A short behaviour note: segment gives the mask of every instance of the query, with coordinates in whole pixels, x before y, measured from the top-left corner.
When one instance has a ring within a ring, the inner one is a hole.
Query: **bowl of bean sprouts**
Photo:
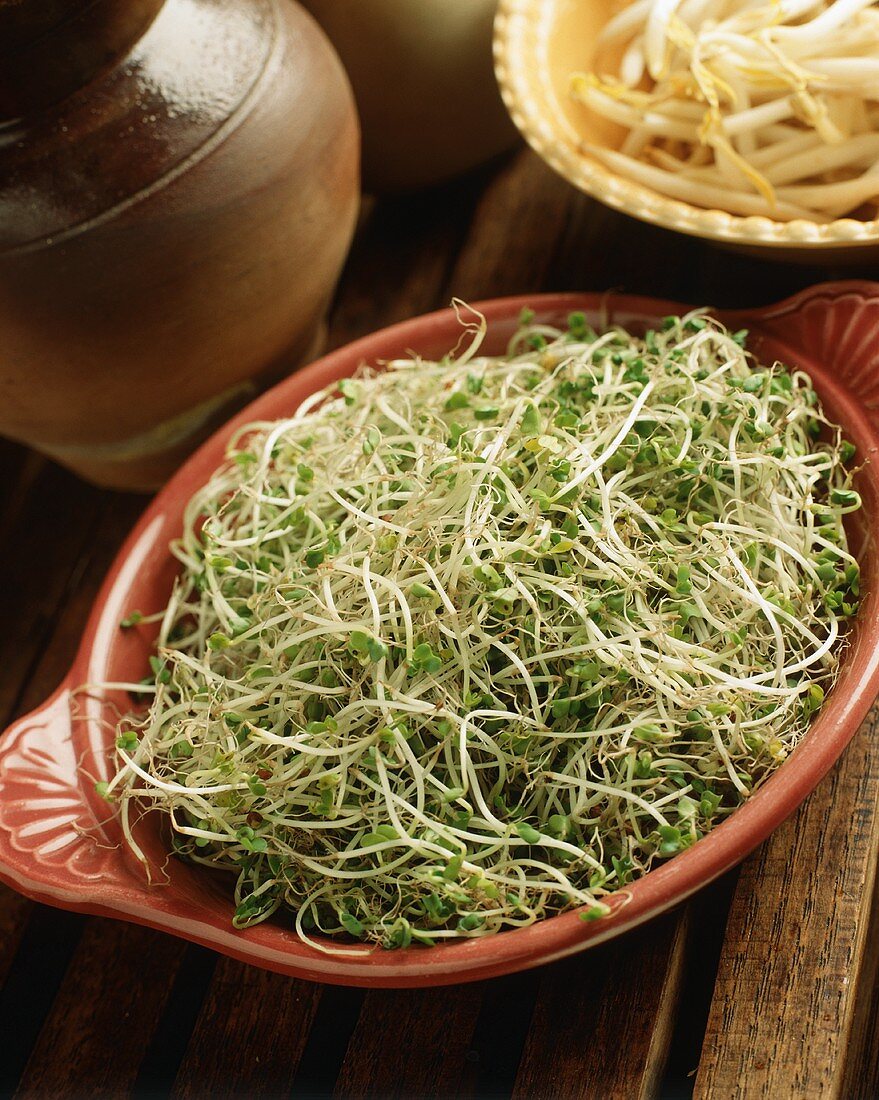
[[[611,207],[645,221],[742,250],[792,260],[866,262],[879,237],[879,13],[869,0],[793,0],[757,5],[744,2],[636,0],[628,5],[592,0],[501,0],[495,28],[496,70],[505,102],[523,135],[544,160],[572,184]]]
[[[879,688],[875,539],[879,522],[879,396],[873,336],[879,317],[879,286],[856,282],[823,285],[771,308],[726,313],[622,295],[539,295],[454,307],[363,338],[290,377],[238,415],[195,454],[152,503],[120,552],[98,599],[73,668],[54,696],[0,737],[0,879],[31,897],[76,911],[109,915],[165,930],[252,964],[313,980],[353,985],[428,986],[485,978],[544,963],[598,944],[673,907],[740,861],[804,800],[852,738]]]

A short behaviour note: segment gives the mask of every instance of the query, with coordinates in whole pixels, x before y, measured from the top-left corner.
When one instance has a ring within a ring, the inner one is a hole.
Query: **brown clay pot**
[[[358,129],[352,96],[340,63],[318,26],[293,0],[0,0],[0,433],[22,440],[99,483],[122,487],[153,488],[229,408],[303,359],[314,343],[352,235],[358,199]]]

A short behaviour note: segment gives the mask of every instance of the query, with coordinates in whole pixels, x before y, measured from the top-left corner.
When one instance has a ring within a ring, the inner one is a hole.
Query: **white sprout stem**
[[[841,216],[874,217],[879,200],[873,172],[879,160],[876,144],[879,96],[879,15],[875,0],[789,0],[783,3],[755,3],[751,0],[638,0],[609,20],[595,41],[591,72],[571,74],[571,94],[598,115],[625,129],[615,150],[583,143],[582,150],[620,174],[671,198],[740,215],[762,215],[782,221],[806,219],[820,224]],[[584,61],[589,59],[589,44],[584,44]]]

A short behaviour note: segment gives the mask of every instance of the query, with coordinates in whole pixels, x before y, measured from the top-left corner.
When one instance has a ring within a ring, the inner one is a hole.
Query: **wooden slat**
[[[78,649],[84,627],[100,587],[121,543],[146,505],[146,499],[135,495],[105,493],[98,496],[86,530],[82,532],[79,545],[71,539],[68,551],[65,586],[58,596],[57,603],[45,610],[45,636],[35,640],[35,658],[21,687],[16,709],[21,713],[34,708],[55,689],[67,673]]]
[[[537,997],[540,978],[540,969],[530,969],[485,982],[482,986],[482,1005],[465,1059],[457,1100],[479,1100],[487,1096],[496,1098],[512,1096],[513,1088],[526,1043]]]
[[[133,1085],[141,1059],[166,1002],[174,976],[186,947],[179,941],[159,933],[106,921],[89,922],[20,1082],[17,1096],[27,1098],[54,1096],[123,1096]]]
[[[693,253],[704,247],[692,239],[636,221],[604,206],[594,200],[584,199],[573,207],[547,273],[547,283],[550,288],[563,291],[586,290],[599,292],[614,291],[651,296],[710,302],[699,281],[694,278]]]
[[[367,995],[336,1086],[335,1096],[349,1100],[374,1096],[407,1098],[432,1095],[445,1096],[456,1095],[466,1055],[480,1009],[483,991],[481,986],[463,986],[434,990],[376,991]]]
[[[25,925],[32,909],[32,903],[6,886],[0,884],[0,988],[4,983],[22,936]]]
[[[523,150],[503,165],[484,192],[456,263],[450,272],[446,288],[447,297],[456,296],[470,301],[537,290],[545,287],[553,253],[562,238],[573,211],[589,201],[571,189],[529,150]]]
[[[189,1048],[174,1085],[173,1096],[192,1100],[248,1096],[254,1100],[288,1094],[320,999],[321,988],[314,984],[292,980],[223,958],[217,966],[208,995],[203,1005]]]
[[[746,254],[707,245],[691,238],[686,260],[691,289],[683,300],[722,307],[743,308],[780,301],[805,288],[826,280],[851,278],[859,275],[866,278],[875,277],[871,272],[798,263],[761,262]],[[673,236],[667,253],[679,256],[680,238]],[[662,289],[648,292],[655,294],[664,293],[665,280],[658,284]]]
[[[40,474],[48,465],[48,461],[35,453],[6,440],[0,439],[0,469],[2,473],[4,490],[0,497],[0,545],[6,544],[19,533],[19,528],[27,512],[28,495],[33,484]]]
[[[842,1079],[838,1094],[846,1100],[875,1100],[879,1095],[879,908],[879,875],[874,880],[874,884],[871,919],[865,923],[863,954],[853,995],[852,1020]]]
[[[686,919],[674,913],[609,944],[553,965],[541,973],[537,1002],[513,1095],[518,1100],[592,1100],[640,1100],[657,1096],[668,1053],[681,983],[687,928]]]
[[[46,647],[51,637],[79,560],[88,549],[101,508],[101,492],[78,483],[70,474],[51,464],[40,464],[28,484],[17,509],[13,535],[0,542],[0,572],[12,581],[4,587],[4,615],[14,628],[0,632],[0,729],[12,718],[23,688],[39,655]]]
[[[873,986],[875,961],[868,937],[879,847],[879,711],[876,707],[839,764],[796,815],[783,825],[744,866],[732,906],[695,1091],[696,1098],[747,1097],[843,1098],[859,1069],[849,1058],[858,1053],[859,991],[868,995]]]
[[[871,987],[864,991],[865,1019],[861,1057],[853,1060],[849,1077],[849,1094],[853,1100],[874,1100],[879,1094],[879,974]],[[879,939],[879,897],[874,897],[873,918],[868,935],[869,942],[875,945]]]
[[[81,917],[34,905],[0,990],[0,1087],[0,1095],[8,1097],[13,1095],[60,987],[68,962],[81,938],[84,923]]]
[[[481,175],[460,181],[440,194],[430,192],[377,204],[364,221],[344,273],[330,318],[327,348],[332,349],[377,329],[448,304],[443,285],[470,220],[483,180]]]
[[[409,1100],[416,1097],[458,1095],[465,1059],[479,1013],[483,990],[482,986],[460,986],[433,990],[373,991],[366,996],[356,1028],[345,1057],[334,1095],[341,1100],[364,1100],[377,1096],[391,1100]]]

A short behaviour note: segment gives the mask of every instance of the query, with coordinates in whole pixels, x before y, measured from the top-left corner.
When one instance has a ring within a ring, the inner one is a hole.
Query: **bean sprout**
[[[871,0],[781,0],[756,4],[749,0],[637,0],[609,21],[598,38],[593,71],[572,76],[572,94],[591,111],[623,127],[627,135],[618,150],[583,143],[583,150],[620,174],[672,198],[741,215],[761,215],[784,221],[801,218],[821,223],[855,213],[874,218],[879,197],[879,13]]]

